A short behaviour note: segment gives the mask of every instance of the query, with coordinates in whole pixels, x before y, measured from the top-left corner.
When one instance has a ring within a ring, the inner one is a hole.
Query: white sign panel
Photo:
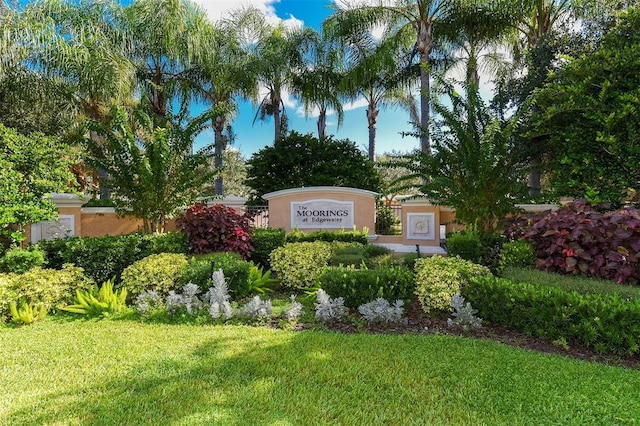
[[[351,229],[354,225],[354,203],[351,201],[340,201],[324,199],[319,199],[300,202],[291,202],[291,229],[306,229],[313,228],[328,229]]]
[[[59,215],[59,221],[51,221],[41,222],[31,225],[31,242],[35,243],[41,240],[51,240],[74,235],[74,215]]]
[[[408,225],[408,232],[407,239],[435,240],[435,213],[407,213]]]

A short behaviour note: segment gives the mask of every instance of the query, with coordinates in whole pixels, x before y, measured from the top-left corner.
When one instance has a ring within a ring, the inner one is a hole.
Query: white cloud
[[[283,22],[285,26],[292,27],[300,27],[304,25],[304,22],[296,18],[291,13],[287,19],[283,19],[277,16],[273,4],[280,0],[194,0],[207,14],[212,21],[216,21],[231,11],[244,7],[252,6],[263,12],[267,19],[271,24],[275,24]]]

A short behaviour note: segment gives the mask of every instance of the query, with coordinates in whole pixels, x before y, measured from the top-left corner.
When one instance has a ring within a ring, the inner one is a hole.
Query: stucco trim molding
[[[272,192],[262,196],[265,200],[269,201],[269,200],[281,197],[293,195],[312,194],[317,193],[346,194],[356,196],[361,196],[375,198],[378,194],[372,191],[354,188],[344,187],[322,186],[314,186],[312,187],[306,187],[286,189]]]

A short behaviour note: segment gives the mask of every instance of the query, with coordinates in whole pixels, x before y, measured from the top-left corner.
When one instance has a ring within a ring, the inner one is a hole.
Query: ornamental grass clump
[[[392,305],[385,298],[379,298],[371,302],[362,305],[358,307],[358,310],[363,320],[364,320],[369,324],[392,325],[401,323],[403,319],[403,307],[404,303],[402,300],[398,300]]]
[[[327,293],[323,289],[319,289],[316,294],[317,299],[317,303],[315,303],[315,308],[316,312],[315,317],[322,322],[327,323],[341,320],[348,315],[348,308],[344,304],[344,300],[341,296],[335,299],[331,299]]]

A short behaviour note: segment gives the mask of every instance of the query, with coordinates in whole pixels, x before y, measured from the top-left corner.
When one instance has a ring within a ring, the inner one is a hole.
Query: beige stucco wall
[[[377,194],[373,192],[354,188],[332,187],[308,187],[283,190],[270,193],[263,196],[269,203],[269,228],[284,228],[287,232],[291,231],[291,203],[315,200],[333,200],[343,202],[354,202],[354,223],[357,230],[362,230],[366,227],[369,233],[373,234],[375,230],[375,198]],[[316,230],[329,228],[307,228],[302,231],[312,232]]]

